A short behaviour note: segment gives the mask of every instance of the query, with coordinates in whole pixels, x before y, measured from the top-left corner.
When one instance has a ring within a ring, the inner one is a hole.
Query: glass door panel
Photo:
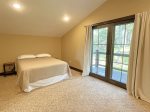
[[[112,70],[111,79],[112,79],[119,82],[126,84],[127,83],[127,79],[128,65],[129,59],[130,47],[132,35],[134,23],[125,23],[127,24],[116,25],[115,28],[115,33],[113,45],[113,55]]]
[[[101,76],[105,77],[106,73],[106,62],[107,54],[106,56],[107,48],[107,44],[108,28],[106,27],[102,27],[104,28],[98,28],[93,30],[93,40],[92,55],[92,61],[91,72]]]

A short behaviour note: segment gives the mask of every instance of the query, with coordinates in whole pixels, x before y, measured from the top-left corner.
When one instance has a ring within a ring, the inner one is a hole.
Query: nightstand
[[[16,74],[15,67],[15,63],[14,62],[10,62],[8,63],[4,63],[3,66],[4,71],[3,74],[4,76],[11,75],[15,75]]]

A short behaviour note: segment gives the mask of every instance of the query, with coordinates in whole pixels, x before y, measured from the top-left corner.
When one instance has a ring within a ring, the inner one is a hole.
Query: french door
[[[133,30],[134,24],[134,19],[129,19],[131,20],[126,20],[114,23],[107,24],[103,25],[100,25],[93,27],[92,49],[91,60],[91,75],[121,87],[126,88],[127,79],[128,73],[128,68],[129,58],[130,48]]]
[[[107,60],[106,62],[107,58],[107,43],[108,31],[108,27],[101,27],[103,28],[93,29],[93,46],[92,57],[92,61],[91,72],[94,73],[95,73],[101,76],[105,77],[106,75],[106,66]]]

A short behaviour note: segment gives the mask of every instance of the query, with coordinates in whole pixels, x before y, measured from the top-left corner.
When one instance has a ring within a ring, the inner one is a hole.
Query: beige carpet
[[[137,100],[130,96],[128,96],[125,90],[91,77],[81,77],[79,73],[72,70],[73,74],[73,78],[50,86],[36,90],[30,93],[24,93],[19,90],[19,89],[16,85],[16,76],[11,76],[4,78],[5,77],[0,77],[0,112],[150,112],[150,104],[147,103],[139,100]]]

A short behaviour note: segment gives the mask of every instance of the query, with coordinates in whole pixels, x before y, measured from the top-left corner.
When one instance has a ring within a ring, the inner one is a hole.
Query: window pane
[[[106,48],[107,50],[106,45],[99,45],[99,52],[107,53],[106,52]]]
[[[105,68],[106,64],[106,54],[101,54],[100,52],[99,57],[99,61],[98,74],[102,76],[105,76],[105,72],[106,68],[105,70],[106,66]]]
[[[99,60],[102,61],[106,61],[106,54],[99,54]]]
[[[97,74],[98,72],[98,68],[96,66],[92,66],[91,68],[91,72]]]
[[[126,33],[125,40],[125,44],[129,44],[130,46],[131,42],[132,35],[134,24],[132,23],[130,23],[126,25]]]
[[[123,44],[124,43],[125,29],[125,25],[117,25],[115,28],[115,40],[114,44]]]
[[[123,52],[124,46],[122,45],[114,45],[114,54],[123,54]]]
[[[99,66],[98,69],[98,74],[102,76],[105,76],[105,72],[106,68],[103,66]]]
[[[127,64],[128,66],[129,61],[129,57],[123,57],[123,64]]]
[[[121,70],[122,68],[122,64],[114,63],[113,64],[113,69]]]
[[[100,28],[99,31],[99,44],[107,44],[107,34],[108,30],[107,32],[108,28]]]
[[[92,59],[92,65],[95,65],[96,63],[96,54],[93,54]]]
[[[94,29],[93,32],[93,44],[98,44],[98,29]]]
[[[99,52],[99,48],[98,50],[99,46],[97,45],[93,45],[93,53]]]
[[[129,56],[130,50],[130,45],[124,45],[124,54],[128,54]]]
[[[127,83],[127,72],[122,72],[121,82],[123,83]]]
[[[115,63],[122,64],[123,63],[122,60],[122,56],[114,56],[113,61]]]
[[[104,61],[99,61],[99,65],[101,65],[105,66],[106,64],[106,62]]]
[[[112,79],[118,81],[120,81],[121,77],[121,73],[122,74],[120,70],[113,69],[112,72]]]
[[[128,69],[128,65],[122,65],[122,71],[126,71],[127,73]]]

